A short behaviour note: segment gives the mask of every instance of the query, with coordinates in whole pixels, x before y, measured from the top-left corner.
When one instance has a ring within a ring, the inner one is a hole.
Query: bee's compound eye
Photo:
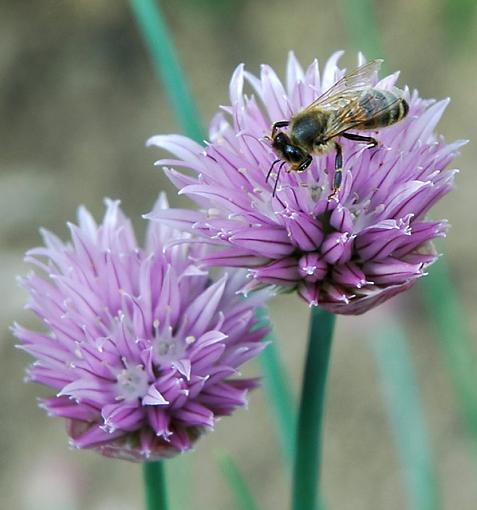
[[[289,144],[286,150],[286,156],[289,162],[294,163],[298,163],[302,162],[305,158],[306,156],[303,152],[302,150],[297,147],[290,145]]]
[[[279,132],[275,137],[274,141],[277,145],[281,145],[288,144],[289,142],[288,136],[284,133],[283,132]]]

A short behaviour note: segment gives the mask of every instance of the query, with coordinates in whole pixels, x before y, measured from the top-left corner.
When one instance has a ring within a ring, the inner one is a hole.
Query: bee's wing
[[[383,61],[380,59],[375,59],[366,64],[360,66],[347,74],[315,100],[305,109],[305,111],[318,107],[332,110],[340,107],[340,103],[338,103],[338,99],[342,99],[348,97],[355,97],[358,91],[371,87],[373,78],[377,73]]]
[[[331,116],[325,132],[323,133],[323,137],[328,140],[337,136],[350,129],[357,128],[365,122],[369,120],[369,109],[366,108],[367,101],[360,100],[360,93],[356,91],[354,97],[348,97],[336,96],[338,99],[330,98],[332,102],[340,103],[341,107],[335,110]],[[402,94],[396,94],[395,99],[372,112],[372,117],[377,117],[385,111],[393,108],[402,98]],[[398,89],[395,90],[399,93]]]

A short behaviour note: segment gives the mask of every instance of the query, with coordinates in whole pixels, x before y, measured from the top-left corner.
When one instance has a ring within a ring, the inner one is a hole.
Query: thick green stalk
[[[439,510],[441,506],[436,474],[432,459],[431,449],[428,440],[427,428],[416,375],[405,332],[399,324],[390,320],[384,328],[379,328],[373,335],[372,349],[375,357],[381,380],[381,386],[394,439],[409,502],[409,508],[413,510]]]
[[[194,469],[196,461],[194,455],[180,455],[165,461],[165,471],[167,492],[169,507],[177,510],[184,509],[193,509],[194,494],[196,489],[196,479],[194,475]],[[187,490],[183,489],[187,486]]]
[[[154,0],[130,0],[130,6],[137,20],[142,36],[150,54],[154,68],[165,89],[167,95],[172,105],[183,130],[190,137],[200,142],[204,137],[197,109],[190,92],[173,44],[159,7],[159,3]]]
[[[306,357],[296,439],[297,443],[294,470],[292,500],[292,510],[316,510],[319,506],[319,489],[320,465],[322,446],[322,428],[327,376],[335,319],[335,315],[314,306],[312,310],[308,346],[308,351]]]
[[[162,461],[157,461],[155,462],[147,462],[143,463],[143,471],[145,488],[146,510],[168,510],[168,502],[166,492],[165,476]]]

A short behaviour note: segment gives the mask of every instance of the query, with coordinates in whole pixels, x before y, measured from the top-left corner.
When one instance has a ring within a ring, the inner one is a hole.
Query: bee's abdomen
[[[371,129],[389,126],[403,119],[409,111],[409,107],[406,101],[392,92],[378,89],[370,89],[363,93],[359,100],[360,107],[362,108],[363,120],[360,124],[359,128],[364,129]]]

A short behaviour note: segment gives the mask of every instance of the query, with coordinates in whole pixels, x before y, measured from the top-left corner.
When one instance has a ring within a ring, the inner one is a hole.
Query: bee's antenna
[[[281,161],[281,159],[276,159],[272,164],[267,174],[265,182],[267,183],[270,177],[272,171],[274,167],[277,163]]]
[[[283,167],[286,163],[286,161],[283,161],[278,170],[277,175],[275,182],[274,187],[272,194],[272,197],[275,197],[281,171]]]

